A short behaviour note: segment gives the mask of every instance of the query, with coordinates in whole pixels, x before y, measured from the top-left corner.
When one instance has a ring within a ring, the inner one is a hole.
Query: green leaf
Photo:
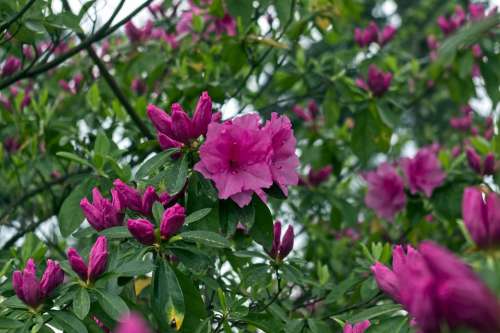
[[[80,288],[77,292],[75,297],[73,301],[73,311],[78,318],[82,320],[86,317],[89,312],[90,308],[90,298],[88,292],[86,288]]]
[[[83,214],[80,207],[80,201],[85,197],[90,194],[93,187],[96,186],[97,182],[94,178],[88,178],[75,188],[71,194],[65,199],[62,205],[58,215],[58,220],[59,226],[62,236],[67,237],[80,226],[84,218]]]
[[[388,332],[395,333],[405,333],[409,332],[408,317],[404,316],[399,316],[386,319],[377,324],[372,323],[372,325],[364,332],[369,333],[384,333]]]
[[[123,238],[131,238],[132,236],[126,226],[118,226],[114,227],[108,228],[99,232],[100,235],[105,236],[108,238],[118,238],[116,239]]]
[[[224,16],[224,9],[222,0],[213,0],[209,8],[209,12],[214,16],[221,18]]]
[[[57,156],[71,160],[80,164],[92,167],[92,164],[88,161],[84,159],[73,153],[69,152],[61,151],[62,152],[57,152],[56,155]]]
[[[107,137],[103,131],[99,131],[94,145],[94,153],[96,154],[107,155],[111,146],[109,139]]]
[[[200,324],[203,319],[207,318],[207,314],[206,309],[199,291],[197,287],[193,283],[193,281],[190,276],[188,276],[175,269],[175,273],[183,294],[186,309],[190,309],[185,314],[185,316],[182,327],[184,332],[193,332]]]
[[[182,326],[185,314],[185,306],[183,293],[174,271],[166,261],[162,259],[157,259],[157,268],[154,273],[153,278],[152,298],[153,306],[153,310],[164,326],[170,326],[174,325],[178,331]]]
[[[93,111],[98,111],[100,105],[100,101],[101,101],[99,89],[97,83],[94,83],[88,91],[86,97],[87,102]]]
[[[65,311],[50,311],[53,317],[53,321],[50,323],[53,323],[65,333],[88,333],[87,328],[83,324],[76,316],[69,312]]]
[[[273,234],[273,219],[270,211],[266,204],[256,196],[253,197],[252,204],[255,210],[255,222],[250,230],[250,234],[255,241],[266,249],[268,250],[272,248]]]
[[[16,329],[20,328],[24,326],[24,323],[20,321],[8,318],[0,318],[0,329]]]
[[[180,234],[177,236],[181,239],[192,241],[206,245],[211,247],[220,248],[230,248],[231,245],[227,239],[220,235],[214,232],[208,231],[188,231]]]
[[[185,220],[185,225],[187,225],[191,223],[196,222],[203,219],[205,217],[211,212],[212,208],[205,208],[196,211],[188,215]]]
[[[98,303],[103,309],[111,318],[115,320],[119,320],[121,316],[129,311],[127,305],[120,296],[112,294],[105,290],[99,289],[94,289],[96,293]]]
[[[353,316],[347,317],[348,321],[354,323],[375,318],[382,315],[389,314],[396,312],[401,310],[401,306],[398,304],[383,304],[385,305],[380,305],[366,309],[362,311],[355,313]],[[343,319],[346,316],[342,316]]]
[[[146,274],[153,271],[155,269],[155,265],[150,262],[139,260],[132,260],[134,261],[129,261],[117,267],[115,270],[116,273],[121,276],[137,276]]]
[[[147,160],[141,165],[136,174],[135,178],[139,180],[143,179],[149,176],[154,172],[158,170],[170,160],[172,154],[180,150],[176,148],[172,148],[157,154]]]
[[[451,64],[455,57],[457,50],[461,48],[467,48],[473,44],[486,32],[492,29],[500,23],[500,14],[494,14],[496,15],[491,15],[483,19],[464,26],[451,36],[445,39],[438,51],[438,63],[444,65]]]
[[[225,0],[226,4],[230,13],[234,17],[240,17],[242,22],[244,26],[247,26],[251,21],[253,10],[252,1],[242,0]]]
[[[184,154],[183,157],[173,161],[166,168],[164,177],[163,181],[165,184],[167,191],[170,195],[174,195],[181,191],[185,184],[187,176],[188,170],[188,161],[187,154]]]
[[[312,333],[322,333],[327,332],[330,330],[328,325],[323,321],[316,319],[308,319],[307,322],[310,329]]]
[[[371,157],[376,153],[385,152],[389,149],[390,144],[391,130],[382,122],[375,106],[373,105],[367,110],[362,110],[355,115],[355,126],[352,132],[351,139],[351,147],[353,151],[365,165]]]

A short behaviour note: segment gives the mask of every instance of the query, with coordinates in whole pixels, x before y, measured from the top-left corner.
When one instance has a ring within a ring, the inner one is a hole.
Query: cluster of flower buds
[[[103,274],[106,269],[108,258],[107,240],[105,236],[99,236],[91,249],[89,255],[88,266],[79,254],[77,250],[73,248],[69,248],[67,252],[67,257],[70,265],[74,271],[78,274],[81,279],[87,283],[89,283],[94,281]]]
[[[373,43],[377,43],[381,46],[385,45],[391,40],[392,40],[396,32],[396,28],[391,25],[386,25],[380,32],[380,30],[376,23],[372,21],[368,25],[365,29],[359,28],[355,28],[354,34],[354,38],[357,44],[361,47],[366,47]]]
[[[176,204],[171,207],[166,209],[162,217],[159,229],[159,237],[163,240],[168,240],[178,232],[182,227],[185,221],[186,214],[185,213],[185,208],[179,204]],[[129,219],[127,224],[130,232],[139,242],[145,245],[152,245],[161,241],[157,237],[157,232],[155,229],[155,225],[146,219]]]
[[[151,104],[147,108],[147,113],[157,131],[158,140],[162,149],[167,149],[177,147],[181,147],[202,136],[206,135],[209,123],[212,121],[212,102],[210,97],[207,92],[203,92],[199,99],[195,110],[192,119],[188,115],[182,108],[180,104],[176,103],[172,104],[170,115],[163,110],[156,106]]]
[[[277,261],[281,261],[292,251],[294,243],[294,237],[295,239],[293,228],[290,224],[288,227],[283,237],[281,237],[282,226],[280,221],[276,221],[274,224],[274,235],[271,249],[268,253],[270,257]]]
[[[47,260],[47,266],[40,281],[37,279],[36,272],[36,266],[33,259],[29,259],[23,271],[15,271],[12,276],[12,284],[15,292],[19,299],[32,308],[36,308],[43,303],[52,292],[56,288],[64,281],[64,274],[57,261]]]
[[[384,72],[378,68],[373,64],[369,66],[368,72],[368,76],[366,81],[361,78],[356,79],[356,85],[360,88],[371,92],[374,96],[379,97],[385,94],[388,90],[390,86],[392,79],[392,74],[389,72]]]
[[[147,40],[151,35],[154,25],[153,21],[149,20],[148,20],[143,28],[138,28],[132,21],[128,21],[125,25],[125,33],[131,42],[134,43],[141,42]]]
[[[470,146],[466,148],[466,155],[468,162],[469,166],[477,173],[481,175],[494,175],[497,169],[497,164],[495,159],[495,155],[491,152],[486,155],[483,161],[481,160],[481,156],[476,152],[474,148]]]
[[[449,35],[455,31],[467,22],[467,18],[466,13],[461,6],[456,6],[454,14],[453,13],[449,19],[443,16],[438,17],[437,22],[440,28],[445,35]],[[469,4],[468,11],[470,21],[475,21],[483,19],[486,16],[496,13],[496,7],[491,8],[491,10],[486,14],[485,8],[482,4],[478,3]]]
[[[150,216],[152,213],[152,209],[154,202],[158,201],[163,204],[166,203],[162,200],[169,200],[170,198],[166,192],[158,196],[153,186],[148,186],[142,194],[137,190],[129,186],[119,179],[116,179],[113,183],[115,189],[118,193],[124,206],[129,209],[139,213],[146,216]]]
[[[441,332],[442,325],[448,325],[452,332],[457,328],[471,328],[478,332],[500,332],[500,305],[495,296],[468,266],[447,250],[431,242],[422,242],[419,247],[419,251],[408,245],[406,254],[402,246],[396,246],[393,252],[392,270],[378,262],[371,268],[379,288],[398,302],[402,304],[404,308],[414,319],[421,332]]]
[[[443,16],[438,16],[437,23],[442,31],[445,35],[449,35],[463,25],[466,21],[466,14],[464,10],[461,6],[456,6],[454,14],[448,19]]]
[[[477,246],[481,248],[488,248],[500,244],[500,196],[493,192],[485,194],[477,187],[468,187],[464,190],[462,202],[462,215],[464,223]]]
[[[307,122],[314,121],[312,120],[318,119],[317,118],[319,114],[319,108],[317,104],[314,100],[311,100],[308,104],[306,109],[299,105],[294,105],[292,109],[292,112],[299,118]]]
[[[18,71],[21,67],[22,64],[20,59],[14,56],[8,56],[5,61],[2,67],[1,74],[2,77],[6,77],[11,75]]]
[[[112,201],[103,197],[98,188],[94,188],[92,191],[93,202],[91,204],[87,198],[83,198],[80,203],[80,206],[85,216],[89,223],[95,230],[100,231],[112,227],[118,226],[122,224],[124,215],[124,209],[125,207],[116,189],[111,189]]]

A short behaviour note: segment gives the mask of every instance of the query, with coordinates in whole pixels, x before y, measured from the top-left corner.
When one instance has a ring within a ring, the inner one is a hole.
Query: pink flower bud
[[[473,56],[477,59],[481,58],[483,54],[482,55],[482,50],[479,44],[474,44],[471,48]]]
[[[145,245],[152,245],[155,241],[155,234],[154,225],[146,219],[129,219],[127,225],[130,232],[134,237],[137,240],[141,243]]]
[[[134,78],[131,83],[131,87],[132,91],[136,93],[138,95],[142,95],[146,92],[147,88],[146,84],[143,80],[139,78]]]
[[[369,66],[368,73],[368,77],[367,84],[370,90],[374,96],[379,97],[383,95],[389,88],[392,78],[392,74],[388,72],[387,73],[380,70],[373,64]]]
[[[160,132],[168,136],[172,137],[172,122],[171,118],[165,111],[158,107],[150,103],[147,108],[147,114],[156,129]]]
[[[1,75],[3,77],[9,76],[13,74],[18,71],[21,67],[21,60],[14,56],[8,56],[4,63],[2,68]]]
[[[291,251],[293,249],[294,239],[294,232],[292,226],[288,226],[287,230],[284,235],[281,241],[281,243],[279,249],[279,257],[281,260],[285,258]]]
[[[130,209],[136,211],[142,211],[142,198],[140,192],[135,189],[129,186],[119,179],[116,179],[113,183],[115,190],[117,191],[125,206]]]
[[[88,273],[88,268],[86,264],[82,258],[79,254],[77,250],[73,248],[69,248],[67,252],[67,257],[70,265],[73,270],[74,271],[79,275],[82,280],[86,281],[88,277],[87,275]]]
[[[319,112],[319,108],[317,104],[314,100],[311,100],[308,104],[308,110],[312,118],[316,118],[318,116]]]
[[[493,153],[488,153],[485,158],[484,160],[483,167],[483,174],[487,175],[491,175],[495,174],[496,170],[496,164],[495,157]]]
[[[333,169],[331,165],[328,165],[318,170],[311,169],[309,172],[308,177],[308,181],[311,186],[317,186],[329,179]]]
[[[40,295],[43,299],[50,295],[52,291],[56,288],[63,282],[64,278],[64,273],[60,267],[58,262],[48,259],[47,262],[47,266],[42,276],[40,283]]]
[[[471,147],[467,147],[466,150],[466,155],[468,162],[469,166],[476,172],[480,174],[481,174],[481,159],[480,157],[475,150]]]
[[[208,126],[211,121],[212,117],[212,102],[210,97],[205,90],[200,97],[194,113],[192,122],[193,130],[193,136],[198,137],[201,135],[205,136],[207,132]]]
[[[299,118],[307,122],[312,120],[312,116],[311,115],[308,111],[304,110],[304,108],[299,105],[294,105],[292,109],[292,112]]]
[[[397,300],[399,296],[398,284],[396,276],[389,268],[382,264],[377,262],[370,268],[380,289],[393,298]]]
[[[175,204],[175,205],[165,210],[162,219],[160,226],[160,233],[162,238],[167,240],[170,238],[180,230],[184,223],[186,215],[185,214],[185,208],[179,204]]]
[[[115,226],[121,225],[123,221],[123,204],[121,199],[115,189],[111,190],[112,197],[112,201],[104,198],[96,187],[92,190],[93,198],[93,203],[91,204],[87,198],[83,198],[80,203],[81,208],[90,225],[96,230],[99,231]]]
[[[381,46],[383,46],[393,39],[396,32],[397,31],[396,28],[391,25],[386,25],[388,26],[385,26],[381,34],[379,42]]]
[[[174,103],[172,106],[172,130],[173,134],[172,138],[180,142],[184,143],[188,143],[193,137],[193,125],[189,117],[178,103]]]
[[[343,329],[343,333],[363,333],[369,328],[371,324],[369,320],[365,320],[365,321],[360,322],[353,325],[348,323],[347,322]]]
[[[281,242],[281,223],[280,221],[276,221],[273,226],[273,240],[272,247],[269,253],[272,258],[276,258],[278,256],[280,244]]]
[[[106,236],[99,236],[91,249],[89,256],[88,265],[88,279],[92,281],[96,280],[99,276],[103,274],[106,269],[107,262],[108,258],[107,241]]]
[[[168,136],[162,133],[158,133],[158,134],[157,138],[161,148],[164,150],[167,150],[171,148],[180,148],[184,145],[182,143],[174,140]]]

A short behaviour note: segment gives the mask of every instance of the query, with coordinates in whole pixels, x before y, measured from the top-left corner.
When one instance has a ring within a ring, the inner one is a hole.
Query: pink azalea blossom
[[[297,155],[295,154],[296,142],[293,132],[290,120],[285,116],[280,116],[276,113],[272,113],[270,120],[268,120],[262,130],[271,138],[272,152],[273,150],[270,166],[273,180],[279,187],[283,193],[283,194],[288,195],[288,185],[296,185],[298,182],[298,174],[296,169],[299,165],[299,161]]]
[[[195,165],[194,169],[215,183],[220,200],[231,198],[241,207],[247,205],[251,200],[253,192],[264,198],[263,188],[269,188],[274,181],[269,163],[272,157],[271,137],[259,128],[259,115],[249,114],[221,124],[213,122],[209,125],[205,143],[200,147],[200,154],[201,160]]]
[[[396,169],[387,163],[382,163],[375,171],[367,172],[364,177],[368,184],[368,189],[365,198],[366,205],[374,210],[379,217],[392,221],[396,213],[404,208],[406,204],[406,196],[404,192],[404,186],[403,181],[397,172]]]
[[[441,168],[440,163],[434,152],[429,148],[423,148],[418,152],[414,158],[405,158],[400,161],[400,164],[405,176],[408,185],[412,194],[414,194],[418,191],[423,192],[427,197],[431,197],[433,190],[442,185],[445,178],[445,175]]]

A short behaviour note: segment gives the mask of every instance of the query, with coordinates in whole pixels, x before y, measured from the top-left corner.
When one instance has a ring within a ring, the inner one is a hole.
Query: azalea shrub
[[[290,0],[256,0],[72,1],[0,0],[0,332],[137,333],[174,332],[401,333],[500,332],[500,137],[497,126],[500,97],[500,15],[494,1]]]

